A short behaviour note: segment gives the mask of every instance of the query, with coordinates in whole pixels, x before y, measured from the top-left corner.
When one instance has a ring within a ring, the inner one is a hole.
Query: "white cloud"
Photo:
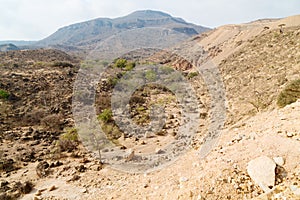
[[[158,0],[147,1],[135,0],[55,0],[48,1],[31,0],[0,0],[1,9],[0,16],[0,40],[13,39],[22,39],[35,40],[44,38],[54,32],[59,28],[66,25],[99,17],[114,17],[126,15],[136,10],[146,9],[159,10],[164,11],[174,16],[181,17],[190,22],[213,27],[229,23],[237,23],[251,21],[259,18],[276,17],[282,17],[290,15],[300,14],[300,0],[294,0],[285,1],[279,0],[251,0],[253,1],[244,0],[177,0],[173,2]]]

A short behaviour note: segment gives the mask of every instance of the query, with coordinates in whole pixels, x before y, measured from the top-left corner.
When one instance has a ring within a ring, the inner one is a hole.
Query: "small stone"
[[[141,145],[145,145],[147,143],[145,141],[141,141]]]
[[[197,200],[204,200],[204,199],[200,193],[197,197]]]
[[[286,135],[288,137],[293,137],[293,133],[289,132],[287,132]]]
[[[281,157],[274,157],[273,159],[275,163],[279,166],[283,166],[285,163],[284,159]]]
[[[252,180],[259,186],[266,192],[269,192],[271,188],[273,188],[275,184],[275,171],[276,165],[274,161],[270,158],[265,156],[262,156],[248,162],[247,171]]]
[[[67,182],[74,181],[76,181],[80,179],[81,177],[78,175],[74,175],[71,179],[67,180]]]
[[[300,197],[300,188],[296,187],[298,186],[292,185],[290,187],[291,190],[294,194],[295,195],[298,197]]]
[[[88,192],[86,188],[83,188],[81,191],[81,193],[87,193]]]
[[[129,149],[127,155],[126,154],[125,158],[126,161],[130,161],[134,158],[135,152],[135,151],[131,149]]]
[[[189,180],[188,178],[184,177],[180,177],[179,181],[181,182],[185,182]]]
[[[148,132],[146,132],[144,136],[146,138],[153,138],[154,136],[152,133]]]
[[[78,165],[80,166],[76,166],[75,169],[79,172],[85,172],[87,168],[83,165]]]
[[[42,194],[41,190],[38,190],[35,194],[36,196],[40,196]]]
[[[161,149],[159,148],[155,150],[156,155],[157,154],[161,154],[166,153]]]

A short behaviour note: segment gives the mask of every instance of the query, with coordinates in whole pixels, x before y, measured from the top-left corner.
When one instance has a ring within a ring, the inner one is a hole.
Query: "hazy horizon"
[[[25,0],[0,0],[2,11],[0,14],[0,40],[40,40],[50,35],[60,28],[72,24],[102,17],[113,18],[124,16],[138,10],[153,10],[165,12],[173,16],[182,18],[188,22],[207,27],[212,28],[227,24],[233,24],[249,22],[254,20],[268,18],[280,18],[300,14],[300,1],[296,0],[285,1],[275,0],[266,0],[262,2],[258,0],[251,1],[241,0],[214,0],[210,1],[198,0],[193,0],[187,1],[179,0],[173,3],[163,2],[156,0],[149,2],[141,2],[137,0],[117,0],[113,1],[77,0],[69,0],[61,1],[55,0],[51,1]]]

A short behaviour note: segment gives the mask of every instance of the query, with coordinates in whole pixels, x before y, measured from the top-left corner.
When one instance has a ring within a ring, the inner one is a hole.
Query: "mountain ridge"
[[[113,36],[117,36],[119,41],[121,40],[121,47],[128,46],[128,40],[121,39],[124,37],[135,42],[135,38],[131,38],[130,35],[138,36],[142,39],[147,41],[149,45],[141,46],[142,42],[136,41],[136,44],[133,45],[131,50],[138,48],[166,48],[177,43],[185,40],[192,36],[199,34],[210,29],[205,27],[200,26],[189,23],[182,19],[173,17],[166,13],[159,11],[143,10],[134,12],[126,16],[110,19],[112,18],[98,18],[83,22],[73,24],[59,28],[58,30],[49,36],[35,43],[35,46],[44,47],[52,47],[56,45],[72,47],[78,48],[84,50],[92,50],[102,42]],[[158,31],[149,36],[147,28],[157,28]],[[156,39],[156,38],[163,38],[158,45]],[[171,39],[166,37],[170,34],[175,37]],[[117,47],[114,47],[114,51],[118,52]],[[130,33],[126,33],[126,31],[130,31]],[[163,34],[167,31],[167,35]],[[110,45],[108,48],[112,48]]]

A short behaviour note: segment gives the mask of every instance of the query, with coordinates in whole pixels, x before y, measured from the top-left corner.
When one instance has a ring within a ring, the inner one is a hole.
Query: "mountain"
[[[19,50],[19,49],[16,45],[9,43],[7,44],[0,44],[0,52],[7,51],[15,50]]]
[[[134,49],[143,48],[158,48],[162,49],[174,45],[202,32],[209,30],[208,28],[189,23],[180,18],[175,18],[168,14],[157,11],[146,10],[142,11],[137,11],[123,17],[113,19],[105,18],[100,18],[67,26],[60,29],[48,37],[36,43],[35,46],[48,47],[53,47],[68,51],[73,51],[92,50],[96,48],[99,52],[103,53],[105,57],[115,57]]]
[[[34,44],[36,41],[32,41],[16,40],[7,40],[3,41],[0,41],[0,45],[3,44],[12,44],[19,47],[20,46],[26,46]]]

